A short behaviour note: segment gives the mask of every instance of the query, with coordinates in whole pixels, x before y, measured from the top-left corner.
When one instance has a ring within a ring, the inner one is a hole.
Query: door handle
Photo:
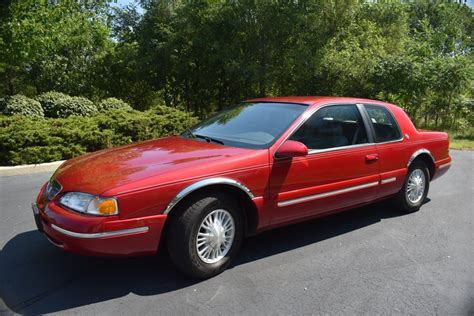
[[[370,155],[366,155],[366,162],[373,162],[378,160],[379,159],[379,155],[377,154],[368,154]]]

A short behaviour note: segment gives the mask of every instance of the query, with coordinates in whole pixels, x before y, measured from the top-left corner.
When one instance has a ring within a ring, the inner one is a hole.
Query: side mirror
[[[302,156],[306,156],[308,153],[308,148],[303,143],[296,141],[291,140],[287,140],[282,144],[276,152],[275,156],[278,158],[289,158]]]

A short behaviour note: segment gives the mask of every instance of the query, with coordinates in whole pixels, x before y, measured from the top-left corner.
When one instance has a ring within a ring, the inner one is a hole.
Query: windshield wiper
[[[195,138],[200,138],[205,140],[209,143],[213,142],[224,145],[224,142],[220,140],[207,136],[197,134],[193,134]]]
[[[193,138],[196,138],[196,136],[192,131],[190,128],[186,128],[185,132],[190,136]]]

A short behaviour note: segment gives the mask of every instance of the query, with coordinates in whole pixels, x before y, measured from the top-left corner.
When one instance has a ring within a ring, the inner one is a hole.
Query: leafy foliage
[[[172,105],[184,103],[187,109],[204,116],[217,109],[245,98],[268,95],[350,95],[395,101],[406,109],[417,123],[440,125],[450,128],[455,127],[459,119],[453,117],[453,109],[464,98],[472,99],[473,59],[472,55],[474,22],[469,6],[441,1],[423,2],[373,2],[347,1],[343,3],[331,1],[279,2],[238,1],[232,2],[180,2],[152,2],[147,4],[145,13],[136,31],[141,60],[138,65],[147,81],[155,90],[162,91],[165,102]]]
[[[27,97],[23,95],[15,95],[13,96],[7,97],[0,99],[0,113],[7,115],[13,115],[18,114],[23,116],[32,117],[43,117],[44,113],[40,103],[33,99]]]
[[[58,106],[58,103],[62,100],[70,98],[70,96],[63,93],[54,91],[50,91],[50,92],[43,93],[36,97],[35,99],[40,103],[42,108],[43,108],[45,116],[50,117],[57,117],[56,111]]]
[[[93,115],[97,113],[97,108],[93,102],[86,98],[82,97],[73,97],[69,96],[65,98],[58,99],[53,108],[51,117],[58,117],[62,118],[67,117],[72,115],[81,116],[89,116]]]
[[[105,15],[105,4],[98,0],[96,5],[88,5],[86,1],[43,1],[13,0],[8,8],[6,16],[0,19],[0,67],[0,73],[5,83],[0,91],[7,94],[14,94],[19,92],[38,93],[46,91],[56,90],[72,94],[91,94],[90,85],[91,79],[94,78],[93,71],[97,61],[111,46],[110,34]]]
[[[184,112],[178,110],[161,108],[157,111],[150,111],[142,112],[134,110],[109,110],[92,117],[71,116],[67,118],[59,118],[55,119],[49,118],[38,120],[21,116],[0,116],[0,165],[10,165],[34,163],[38,163],[71,158],[88,152],[148,139],[156,138],[179,133],[197,122],[196,118]]]
[[[113,109],[117,109],[130,110],[132,109],[130,105],[127,103],[119,99],[115,98],[109,98],[102,100],[98,105],[98,109],[101,111]]]
[[[261,96],[284,95],[349,95],[387,100],[402,106],[418,126],[459,131],[472,126],[474,109],[474,22],[472,9],[455,1],[440,0],[428,1],[257,1],[247,0],[237,1],[185,0],[140,1],[144,9],[142,14],[132,6],[121,9],[109,7],[106,1],[44,1],[10,0],[0,5],[0,97],[21,93],[28,96],[38,95],[46,116],[90,115],[95,112],[90,102],[82,99],[71,99],[54,92],[41,94],[46,91],[56,91],[97,101],[112,97],[122,99],[136,109],[162,111],[155,103],[186,110],[203,117],[241,100]],[[159,123],[171,130],[173,126]]]

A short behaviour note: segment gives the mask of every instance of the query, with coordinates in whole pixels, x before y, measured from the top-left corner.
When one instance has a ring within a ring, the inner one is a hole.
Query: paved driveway
[[[382,203],[306,223],[272,231],[247,240],[235,265],[221,275],[209,280],[198,282],[187,279],[174,269],[166,255],[153,257],[122,259],[102,259],[82,257],[59,251],[35,230],[30,206],[41,184],[48,179],[49,173],[0,178],[0,314],[9,314],[11,310],[23,314],[53,313],[70,314],[132,314],[137,315],[163,313],[218,314],[304,313],[323,314],[465,314],[474,312],[474,152],[452,151],[453,166],[446,176],[432,183],[428,201],[418,213],[401,216],[389,203]]]

